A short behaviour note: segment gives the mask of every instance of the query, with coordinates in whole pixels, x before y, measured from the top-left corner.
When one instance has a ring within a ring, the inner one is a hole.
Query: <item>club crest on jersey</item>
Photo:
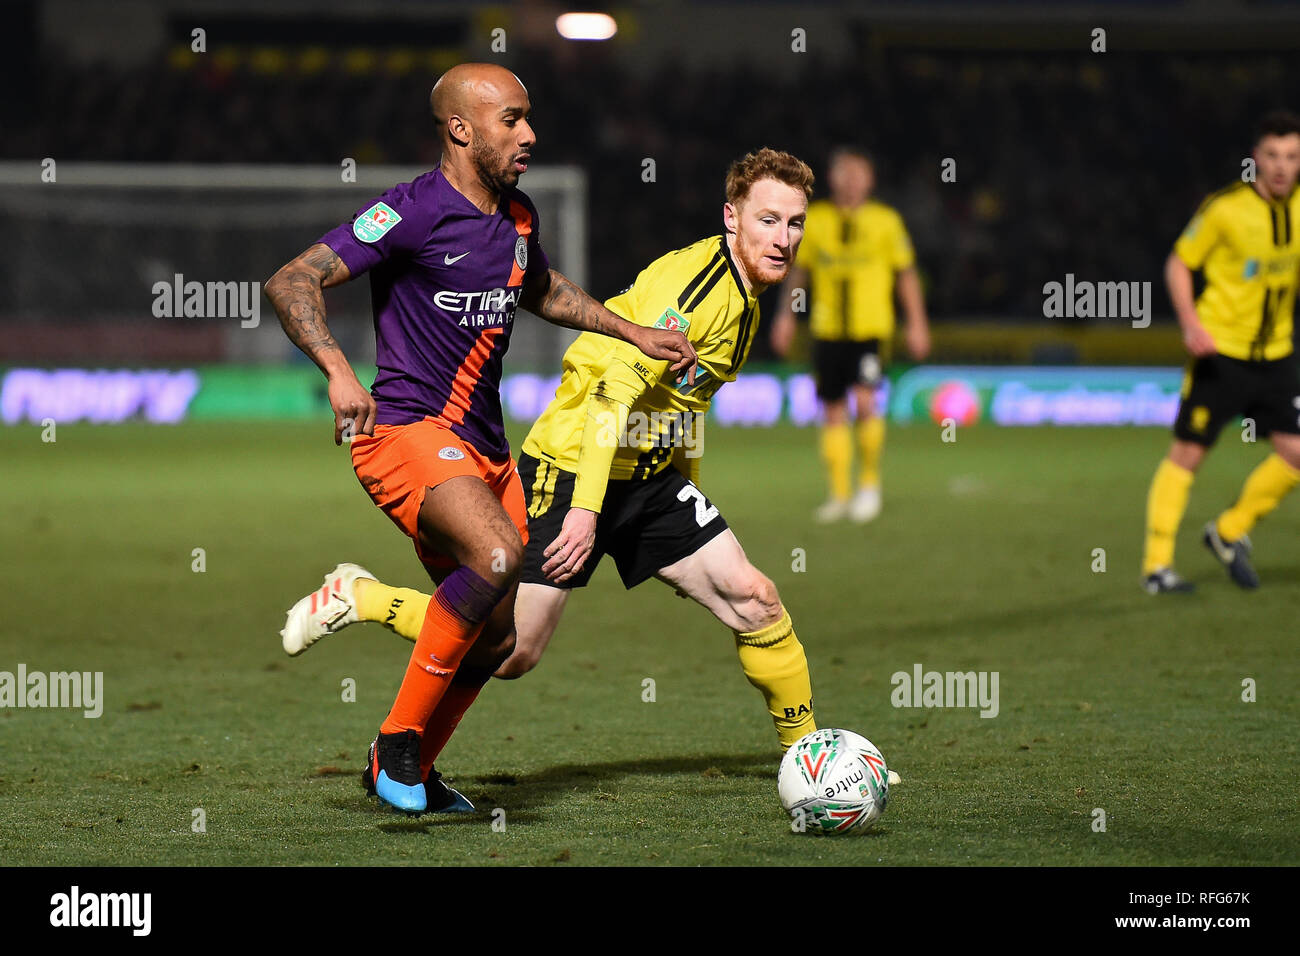
[[[454,446],[444,446],[438,453],[438,457],[444,460],[453,461],[463,460],[466,454],[460,449]]]
[[[526,237],[521,235],[517,239],[514,252],[514,259],[520,270],[527,270],[528,254],[528,245]]]
[[[673,331],[680,331],[684,333],[689,329],[690,321],[669,306],[656,321],[652,327],[666,329]]]
[[[353,224],[354,235],[361,241],[369,243],[376,242],[392,228],[402,220],[401,216],[385,202],[379,201],[364,212],[357,216]]]

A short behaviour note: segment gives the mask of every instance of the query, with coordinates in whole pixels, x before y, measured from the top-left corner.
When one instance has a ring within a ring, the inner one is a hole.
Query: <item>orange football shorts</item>
[[[453,477],[472,476],[482,479],[494,493],[519,531],[524,544],[528,541],[526,509],[522,486],[513,456],[496,463],[479,453],[474,446],[431,418],[404,425],[375,425],[373,436],[357,435],[351,441],[352,462],[360,483],[380,509],[414,542],[417,555],[426,566],[433,569],[451,569],[458,563],[452,556],[437,552],[425,553],[418,534],[418,515],[427,490]]]

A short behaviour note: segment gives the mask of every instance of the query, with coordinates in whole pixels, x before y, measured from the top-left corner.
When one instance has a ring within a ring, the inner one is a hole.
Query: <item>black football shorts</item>
[[[1181,400],[1173,429],[1176,438],[1209,447],[1213,445],[1224,426],[1239,416],[1254,421],[1256,436],[1263,437],[1274,432],[1300,434],[1300,366],[1294,355],[1271,361],[1246,361],[1218,354],[1192,361],[1185,374]]]
[[[865,340],[832,340],[814,339],[812,345],[812,362],[816,384],[817,397],[824,402],[843,401],[851,385],[860,385],[875,389],[883,382],[888,352],[879,337]]]
[[[570,589],[586,586],[604,554],[612,557],[625,587],[630,589],[654,576],[659,570],[690,555],[729,527],[717,508],[671,464],[644,480],[610,480],[597,522],[595,545],[582,571],[560,584],[544,576],[544,550],[558,537],[571,504],[576,475],[526,454],[519,454],[518,470],[524,489],[527,508],[529,539],[526,547],[521,582]]]

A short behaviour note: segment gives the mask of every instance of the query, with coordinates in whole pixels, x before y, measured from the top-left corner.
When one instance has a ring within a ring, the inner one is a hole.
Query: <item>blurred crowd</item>
[[[1202,196],[1239,176],[1256,117],[1300,90],[1300,65],[1285,54],[1097,54],[883,51],[842,63],[810,57],[797,76],[775,76],[757,64],[693,71],[669,62],[649,75],[621,68],[615,46],[588,48],[561,61],[547,51],[517,51],[509,61],[531,91],[538,141],[533,162],[580,164],[590,176],[590,284],[595,295],[613,295],[655,256],[720,228],[723,174],[730,159],[760,145],[784,147],[809,161],[821,177],[829,149],[844,142],[864,146],[877,158],[880,198],[900,208],[912,233],[934,318],[1041,316],[1043,284],[1071,272],[1081,279],[1160,281],[1162,260]],[[6,132],[1,148],[7,157],[180,162],[338,163],[343,156],[366,162],[434,165],[439,157],[426,102],[433,75],[421,70],[254,70],[199,59],[126,72],[100,67],[79,70],[46,61],[24,121]],[[955,159],[955,183],[940,180],[943,159]],[[654,159],[653,182],[644,181],[645,159]],[[1162,292],[1156,292],[1156,312],[1169,311]]]

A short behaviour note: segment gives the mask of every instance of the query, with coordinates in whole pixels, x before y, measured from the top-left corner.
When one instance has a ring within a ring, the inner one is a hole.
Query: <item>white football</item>
[[[878,748],[861,735],[843,729],[822,729],[806,735],[789,748],[781,762],[778,774],[778,790],[782,805],[792,818],[794,831],[827,834],[869,828],[887,807],[890,773]]]

